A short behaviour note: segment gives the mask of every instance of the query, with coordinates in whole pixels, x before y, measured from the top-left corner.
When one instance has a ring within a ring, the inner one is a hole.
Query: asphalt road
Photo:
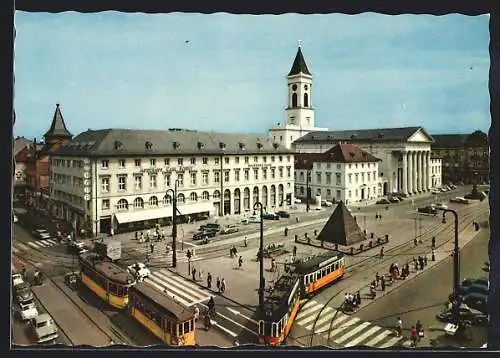
[[[473,326],[472,340],[459,340],[446,336],[442,329],[444,325],[435,318],[436,314],[442,309],[453,287],[453,262],[451,257],[441,263],[417,278],[408,281],[405,285],[367,306],[354,315],[362,320],[373,322],[378,325],[393,328],[398,316],[402,319],[406,335],[417,320],[421,321],[430,339],[422,342],[421,346],[439,347],[445,346],[468,347],[479,347],[485,343],[487,338],[487,326]],[[488,260],[488,252],[489,230],[484,229],[465,247],[461,250],[460,259],[461,279],[489,275],[482,270],[484,262]]]

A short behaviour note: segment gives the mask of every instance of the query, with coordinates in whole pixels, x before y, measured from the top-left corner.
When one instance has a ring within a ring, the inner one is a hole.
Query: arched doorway
[[[278,189],[278,206],[282,207],[284,203],[284,186],[281,184],[279,184]]]
[[[271,207],[275,207],[276,203],[276,190],[275,185],[271,185],[270,194],[270,203]]]
[[[213,205],[215,212],[216,210],[216,215],[220,216],[222,215],[221,206],[221,194],[219,190],[215,190],[213,194]]]
[[[240,198],[241,194],[240,189],[236,188],[234,192],[234,214],[240,214],[241,212],[241,206],[240,208],[241,202]]]
[[[384,182],[383,187],[383,195],[387,195],[388,193],[388,183],[386,182]]]
[[[259,201],[259,189],[257,186],[253,188],[253,192],[252,209],[255,204],[255,203]]]
[[[223,211],[224,215],[230,215],[231,213],[231,194],[229,189],[226,189],[224,192],[224,202]]]
[[[262,193],[261,198],[262,196],[261,202],[264,208],[266,208],[268,204],[268,191],[267,186],[263,186],[262,189]]]

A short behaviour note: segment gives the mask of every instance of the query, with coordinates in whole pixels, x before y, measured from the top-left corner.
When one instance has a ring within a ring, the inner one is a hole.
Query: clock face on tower
[[[292,86],[292,90],[296,91],[297,89],[297,85],[295,84]]]

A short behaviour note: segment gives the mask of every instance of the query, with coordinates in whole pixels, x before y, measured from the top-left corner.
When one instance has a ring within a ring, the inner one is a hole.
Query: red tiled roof
[[[363,150],[353,144],[347,143],[340,143],[323,153],[297,153],[295,156],[295,169],[312,169],[312,164],[315,162],[350,163],[365,162],[376,162],[381,160],[370,153]]]

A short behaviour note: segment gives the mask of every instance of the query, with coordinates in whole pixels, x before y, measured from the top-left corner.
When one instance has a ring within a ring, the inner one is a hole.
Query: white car
[[[43,240],[52,238],[52,235],[45,229],[36,229],[32,231],[32,235],[37,238]]]
[[[242,220],[243,225],[244,224],[255,223],[260,223],[260,218],[257,216],[249,216],[249,217]]]
[[[430,193],[431,192],[433,194],[439,194],[441,191],[438,189],[431,189]]]
[[[329,201],[325,200],[322,200],[321,202],[321,206],[328,207],[332,207],[333,205],[333,203]]]
[[[19,315],[22,321],[30,320],[38,316],[38,311],[35,304],[34,300],[30,300],[19,304]]]
[[[294,201],[295,204],[301,204],[302,202],[302,200],[298,198],[295,198]]]
[[[433,206],[437,209],[439,209],[443,210],[448,209],[448,206],[446,204],[442,203],[438,203]]]
[[[144,263],[137,262],[135,264],[128,266],[128,272],[134,276],[137,280],[141,281],[145,278],[150,277],[148,276],[152,273],[150,271]]]
[[[34,332],[35,338],[36,336],[37,343],[43,343],[53,341],[58,338],[58,329],[54,321],[50,315],[46,313],[42,313],[30,321],[30,324]]]
[[[14,213],[13,218],[13,222],[16,223],[18,222],[18,219],[16,215]]]
[[[451,199],[450,198],[450,202],[460,203],[464,204],[468,204],[469,202],[469,200],[463,197],[456,197]]]
[[[12,276],[12,285],[14,288],[19,285],[23,283],[24,283],[24,281],[21,274],[19,273],[14,273]]]

